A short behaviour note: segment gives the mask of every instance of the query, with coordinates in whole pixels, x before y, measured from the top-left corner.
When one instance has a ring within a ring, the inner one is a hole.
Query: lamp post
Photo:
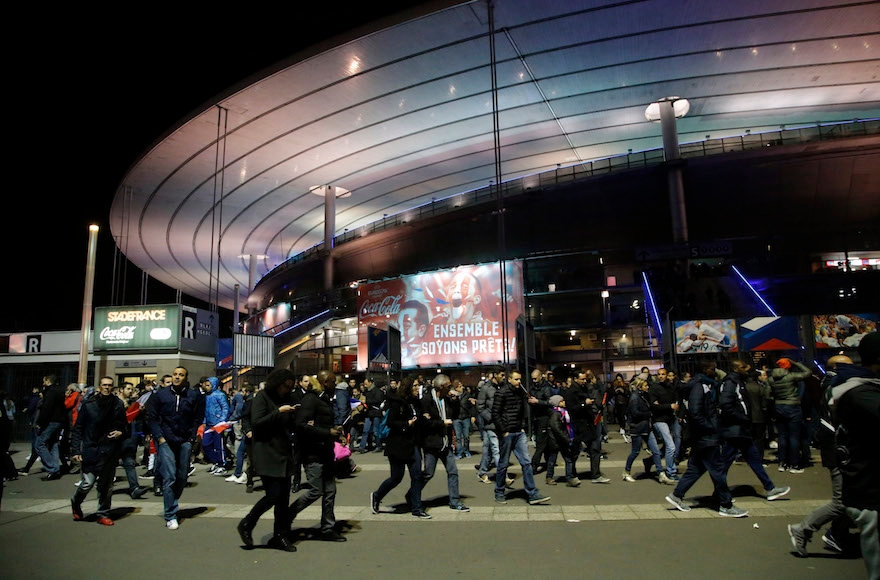
[[[85,287],[82,314],[80,353],[78,375],[78,382],[81,386],[86,384],[88,368],[88,356],[92,315],[93,292],[97,241],[99,226],[92,224],[89,228],[89,235]]]

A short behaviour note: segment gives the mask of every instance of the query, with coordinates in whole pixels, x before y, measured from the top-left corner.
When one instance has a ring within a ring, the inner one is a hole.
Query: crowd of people
[[[389,463],[389,475],[370,496],[369,508],[377,515],[386,511],[381,502],[410,474],[405,503],[414,518],[432,519],[422,502],[422,491],[441,463],[446,473],[449,510],[469,512],[461,499],[457,461],[470,456],[471,430],[477,430],[482,444],[476,478],[493,486],[495,503],[506,504],[514,479],[508,472],[512,454],[520,465],[527,504],[546,505],[551,499],[537,488],[536,475],[544,473],[544,485],[581,486],[581,476],[599,486],[612,482],[600,469],[611,424],[632,447],[620,479],[629,484],[648,478],[675,487],[665,498],[676,510],[691,511],[684,498],[691,487],[707,472],[712,482],[720,516],[743,517],[748,513],[735,505],[726,477],[735,460],[746,462],[758,479],[769,502],[789,494],[790,487],[776,485],[767,471],[773,459],[765,456],[775,448],[777,471],[799,474],[811,466],[812,447],[818,447],[831,477],[833,495],[829,503],[788,529],[796,555],[808,556],[807,543],[828,522],[833,526],[821,537],[827,546],[841,551],[850,525],[861,528],[860,549],[870,570],[877,570],[877,514],[880,501],[880,461],[869,430],[880,418],[880,338],[873,332],[860,342],[861,367],[844,355],[833,356],[821,373],[791,358],[778,358],[772,368],[754,369],[746,359],[733,359],[727,373],[708,359],[693,376],[662,367],[653,375],[646,367],[629,380],[618,374],[607,386],[588,368],[558,380],[552,371],[532,370],[528,385],[519,371],[496,367],[471,388],[441,372],[427,381],[421,374],[387,382],[367,376],[360,385],[353,379],[337,381],[333,372],[297,376],[287,369],[275,369],[258,389],[245,384],[233,393],[216,377],[204,377],[190,386],[187,369],[180,367],[154,385],[115,385],[113,377],[102,377],[96,387],[83,392],[74,384],[65,389],[50,375],[26,406],[32,415],[33,445],[26,465],[14,473],[5,467],[5,479],[27,474],[38,459],[49,482],[66,473],[79,473],[81,478],[70,504],[75,521],[83,518],[81,503],[94,486],[99,498],[96,522],[113,526],[109,513],[114,473],[120,462],[125,470],[129,495],[136,500],[151,489],[138,484],[138,478],[152,478],[153,493],[163,498],[166,527],[178,529],[178,503],[198,460],[209,465],[209,472],[254,491],[254,478],[260,478],[264,495],[236,528],[245,546],[253,546],[253,531],[263,513],[274,508],[274,533],[268,545],[286,551],[296,551],[289,535],[293,521],[308,505],[321,500],[320,540],[343,541],[334,514],[336,479],[358,471],[351,453],[383,452]],[[147,471],[139,477],[134,470],[140,446]],[[589,472],[577,469],[582,454],[590,459]],[[645,449],[642,475],[632,469]],[[559,455],[563,458],[561,478],[556,472]],[[8,419],[9,404],[4,401],[3,416]],[[290,503],[290,495],[308,488]]]

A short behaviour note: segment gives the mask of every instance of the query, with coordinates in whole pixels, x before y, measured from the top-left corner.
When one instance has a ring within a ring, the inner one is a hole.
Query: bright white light
[[[674,96],[671,96],[650,104],[646,109],[645,114],[646,119],[653,122],[659,122],[660,118],[660,102],[673,102],[673,110],[676,118],[684,117],[689,112],[689,100]]]

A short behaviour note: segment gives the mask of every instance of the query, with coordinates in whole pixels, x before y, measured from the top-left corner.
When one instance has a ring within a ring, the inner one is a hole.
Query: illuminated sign
[[[516,360],[516,318],[523,313],[522,263],[518,261],[505,262],[503,291],[501,269],[498,263],[459,267],[358,286],[358,369],[368,368],[368,328],[396,327],[401,332],[401,368],[406,369],[455,365],[493,364],[505,359],[505,350],[509,360]]]
[[[175,304],[168,305],[96,307],[93,339],[93,347],[95,351],[119,350],[178,349],[180,342],[180,306]]]

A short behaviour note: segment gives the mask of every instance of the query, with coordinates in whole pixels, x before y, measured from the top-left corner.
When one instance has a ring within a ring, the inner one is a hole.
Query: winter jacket
[[[334,413],[331,403],[324,392],[307,391],[301,401],[301,406],[296,414],[296,425],[297,447],[303,464],[314,463],[328,464],[332,465],[335,460],[334,453],[334,444],[335,438],[330,431],[334,426]]]
[[[651,382],[648,391],[648,399],[651,405],[652,418],[654,423],[661,422],[666,423],[671,425],[675,420],[675,412],[670,405],[677,403],[678,395],[674,386],[668,382]]]
[[[61,385],[56,383],[47,388],[43,395],[42,402],[38,416],[37,424],[41,430],[45,429],[50,423],[60,423],[64,426],[68,421],[67,410],[65,407],[65,388]]]
[[[194,442],[198,436],[198,430],[203,421],[205,414],[205,396],[198,390],[185,383],[180,386],[172,386],[159,389],[148,399],[147,408],[147,422],[154,440],[158,442],[163,437],[167,443],[178,445],[187,442]]]
[[[629,419],[628,430],[628,434],[632,436],[641,436],[645,437],[650,435],[652,430],[652,410],[648,395],[638,389],[634,389],[631,394],[628,402],[627,411]]]
[[[430,388],[420,401],[422,414],[427,414],[428,418],[423,418],[418,432],[420,444],[425,450],[436,453],[451,447],[453,436],[453,429],[451,425],[445,425],[439,404],[444,405],[446,419],[453,419],[447,399],[439,399],[435,401],[433,396],[434,390]]]
[[[410,425],[409,420],[420,417],[415,401],[406,400],[399,396],[395,391],[388,395],[386,402],[388,417],[389,434],[385,442],[385,454],[391,462],[410,464],[414,456],[416,441],[416,434],[419,422]]]
[[[792,365],[798,369],[797,371],[781,368],[775,368],[771,371],[769,380],[775,402],[778,405],[801,405],[801,399],[798,393],[798,382],[806,380],[812,374],[809,368],[798,362],[792,360]]]
[[[496,433],[500,435],[513,432],[522,431],[527,428],[526,393],[521,387],[513,387],[509,382],[497,389],[495,394],[491,413],[493,422],[496,428]]]
[[[720,416],[719,417],[721,439],[746,438],[751,439],[751,398],[746,387],[746,376],[736,372],[730,372],[721,385],[719,399]]]
[[[718,410],[718,382],[704,374],[700,373],[690,383],[691,389],[688,401],[688,414],[692,447],[702,448],[720,445]]]
[[[291,434],[295,426],[293,412],[283,413],[279,411],[279,407],[290,402],[282,396],[274,400],[264,389],[259,392],[246,403],[248,419],[243,419],[243,428],[252,431],[251,453],[254,469],[257,474],[269,477],[290,477],[293,473],[294,458],[291,442]]]
[[[124,406],[121,400],[113,395],[95,395],[84,401],[80,409],[71,434],[71,455],[82,455],[82,471],[86,473],[98,473],[108,461],[115,467],[125,439],[124,435],[127,429]],[[123,435],[109,440],[108,434],[113,431],[120,431]]]
[[[227,420],[229,416],[229,409],[228,398],[224,392],[214,387],[205,397],[205,413],[204,422],[207,429]]]
[[[492,409],[494,398],[497,388],[495,384],[490,381],[486,381],[480,387],[478,391],[476,408],[479,416],[483,422],[483,427],[485,430],[496,431],[495,426],[492,420]]]
[[[837,384],[832,385],[829,403],[833,418],[837,425],[835,441],[837,450],[837,466],[842,476],[842,502],[848,507],[880,511],[880,454],[877,450],[877,426],[880,422],[880,379],[868,369],[854,365],[838,365]]]

